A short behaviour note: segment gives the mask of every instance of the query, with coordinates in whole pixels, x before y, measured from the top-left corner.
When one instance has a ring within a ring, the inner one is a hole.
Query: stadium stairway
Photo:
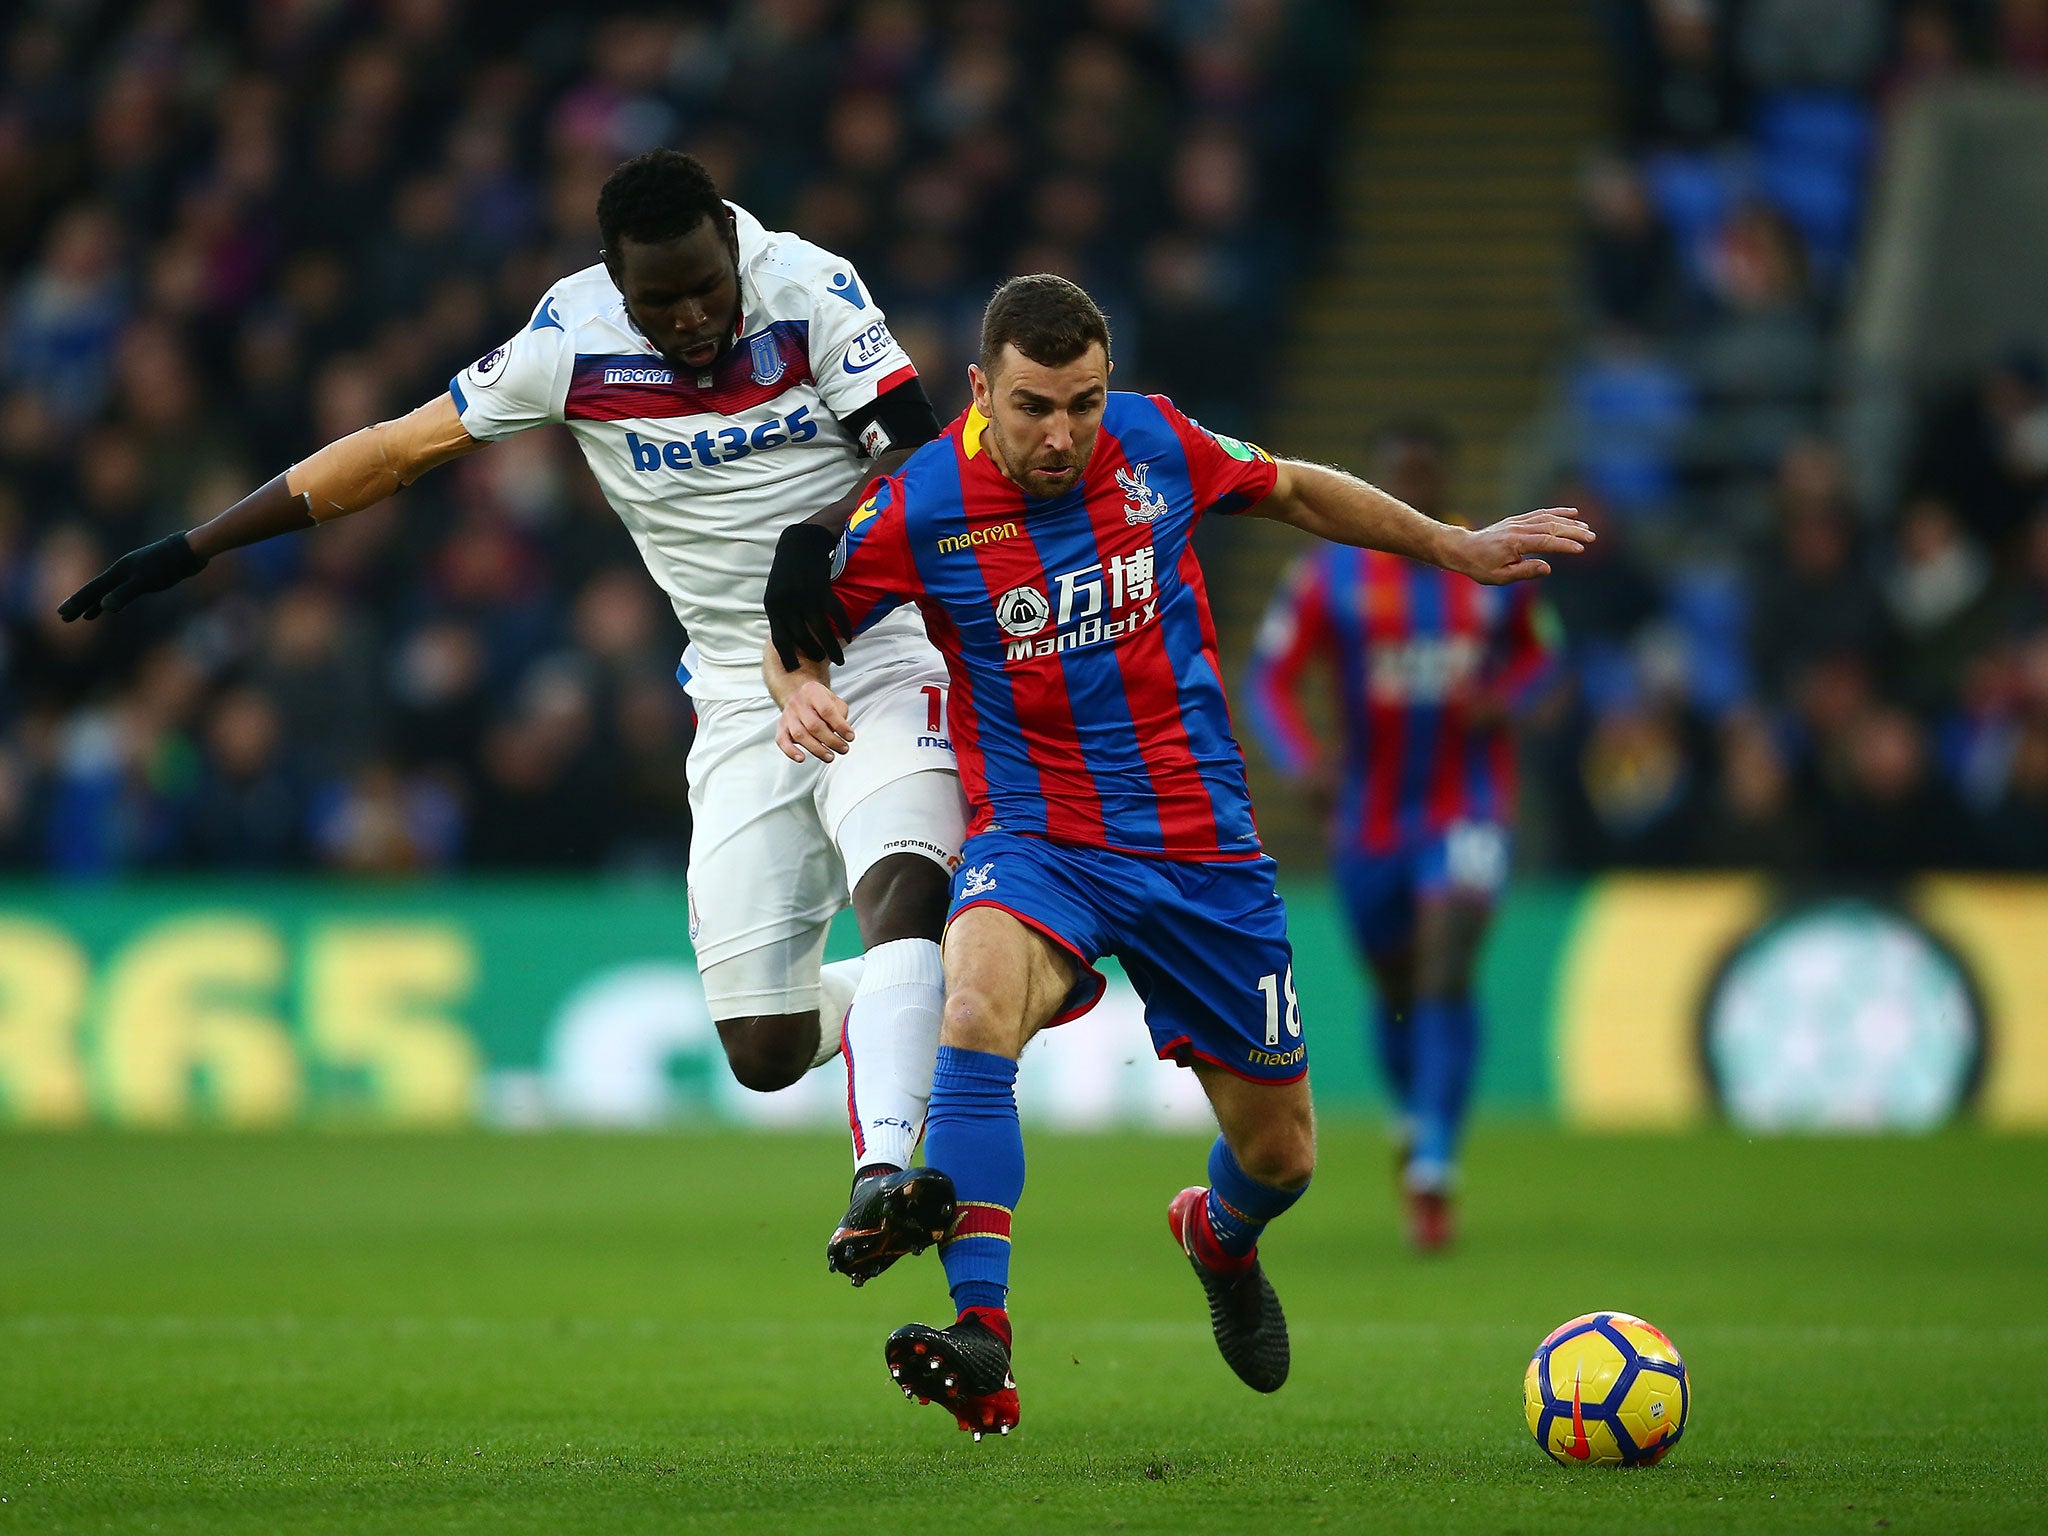
[[[1323,269],[1299,290],[1286,359],[1265,426],[1267,445],[1280,454],[1334,462],[1365,473],[1372,433],[1392,417],[1427,416],[1446,425],[1460,442],[1458,503],[1485,520],[1502,510],[1502,465],[1511,440],[1535,412],[1563,325],[1576,226],[1574,179],[1581,157],[1602,127],[1607,85],[1597,39],[1585,0],[1379,0],[1365,35],[1356,114],[1347,125],[1333,197],[1336,224]],[[1231,682],[1238,684],[1260,610],[1302,537],[1276,525],[1247,521],[1229,545],[1230,581],[1215,583],[1218,622]],[[1300,796],[1284,796],[1253,748],[1253,787],[1268,848],[1292,868],[1314,868],[1320,840],[1313,812]]]

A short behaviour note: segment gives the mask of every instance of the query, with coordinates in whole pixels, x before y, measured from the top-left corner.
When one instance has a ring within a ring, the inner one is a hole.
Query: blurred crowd
[[[188,587],[96,624],[61,625],[55,604],[121,551],[206,518],[320,443],[432,397],[454,370],[516,329],[549,283],[595,258],[595,191],[616,161],[656,143],[691,148],[740,203],[858,262],[947,417],[961,406],[982,299],[1010,271],[1064,271],[1101,297],[1116,329],[1120,382],[1167,390],[1198,416],[1258,420],[1268,339],[1324,221],[1332,120],[1356,65],[1357,8],[1340,0],[741,0],[625,12],[518,0],[304,0],[224,8],[197,0],[24,0],[0,20],[0,867],[86,875],[145,868],[675,868],[687,852],[689,710],[672,677],[683,636],[562,432],[530,433],[433,475],[373,512],[217,561]],[[1900,495],[1869,506],[1832,435],[1840,330],[1886,120],[1927,85],[1984,73],[2048,82],[2048,0],[1594,0],[1611,48],[1620,133],[1585,169],[1577,335],[1544,436],[1553,499],[1587,507],[1602,543],[1552,583],[1574,665],[1531,737],[1550,864],[1740,864],[1877,875],[1931,865],[2048,869],[2048,362],[2030,337],[1922,406]]]
[[[1835,436],[1839,333],[1886,121],[1929,84],[1989,75],[2048,83],[2048,0],[1601,0],[1623,131],[1585,169],[1576,348],[1559,381],[1543,447],[1554,499],[1587,507],[1603,532],[1597,552],[1554,580],[1575,680],[1535,732],[1536,786],[1549,811],[1548,861],[1570,866],[1724,864],[1875,877],[1927,866],[2048,869],[2048,365],[2032,337],[1920,403],[1903,486],[1882,505],[1866,504]]]
[[[147,868],[326,868],[378,874],[437,868],[677,867],[687,851],[688,704],[672,679],[683,636],[562,432],[532,432],[431,476],[372,512],[219,560],[185,587],[96,624],[59,624],[56,603],[121,551],[207,518],[321,443],[431,398],[455,370],[517,328],[550,282],[595,260],[597,187],[617,161],[657,143],[692,149],[737,202],[858,262],[947,417],[960,407],[982,302],[1003,274],[1056,269],[1090,286],[1116,325],[1120,381],[1169,390],[1193,412],[1243,420],[1260,400],[1259,358],[1321,212],[1332,105],[1354,65],[1353,8],[1341,0],[734,0],[633,11],[510,0],[293,0],[231,6],[195,0],[21,0],[0,19],[0,866],[85,876]]]

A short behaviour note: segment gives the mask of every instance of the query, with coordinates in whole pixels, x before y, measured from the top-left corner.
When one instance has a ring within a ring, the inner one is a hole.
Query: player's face
[[[734,344],[740,306],[736,244],[729,215],[725,220],[705,219],[685,236],[662,242],[619,241],[619,250],[605,252],[607,265],[625,300],[630,318],[667,363],[698,372],[715,364]]]
[[[1055,367],[1034,362],[1006,343],[991,372],[969,365],[975,403],[992,424],[987,434],[1002,472],[1032,497],[1053,497],[1071,489],[1082,477],[1100,431],[1111,364],[1098,343],[1071,362]]]

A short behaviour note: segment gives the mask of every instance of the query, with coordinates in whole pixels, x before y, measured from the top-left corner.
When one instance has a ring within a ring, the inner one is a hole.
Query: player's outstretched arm
[[[772,640],[764,649],[763,672],[770,695],[782,711],[776,734],[777,745],[791,760],[801,762],[807,753],[826,763],[850,750],[855,736],[845,703],[829,688],[826,663],[803,657],[795,667],[785,667]]]
[[[59,605],[59,616],[67,622],[120,611],[141,596],[165,589],[197,573],[217,554],[364,509],[388,497],[433,467],[484,446],[465,431],[452,396],[445,394],[401,418],[364,428],[325,446],[206,523],[128,553]]]
[[[1272,492],[1249,512],[1291,525],[1332,542],[1382,550],[1429,563],[1493,586],[1549,575],[1551,567],[1542,556],[1580,553],[1594,538],[1593,530],[1576,517],[1576,508],[1553,508],[1524,513],[1475,531],[1439,522],[1358,478],[1331,467],[1283,459]]]

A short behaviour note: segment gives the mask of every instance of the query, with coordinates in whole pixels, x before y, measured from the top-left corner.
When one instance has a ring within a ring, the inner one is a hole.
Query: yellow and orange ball
[[[1662,1459],[1681,1438],[1690,1408],[1690,1382],[1682,1359],[1669,1338],[1653,1325],[1626,1313],[1601,1311],[1578,1317],[1560,1326],[1542,1341],[1528,1367],[1524,1382],[1525,1414],[1531,1433],[1549,1455],[1563,1465],[1648,1466]]]

